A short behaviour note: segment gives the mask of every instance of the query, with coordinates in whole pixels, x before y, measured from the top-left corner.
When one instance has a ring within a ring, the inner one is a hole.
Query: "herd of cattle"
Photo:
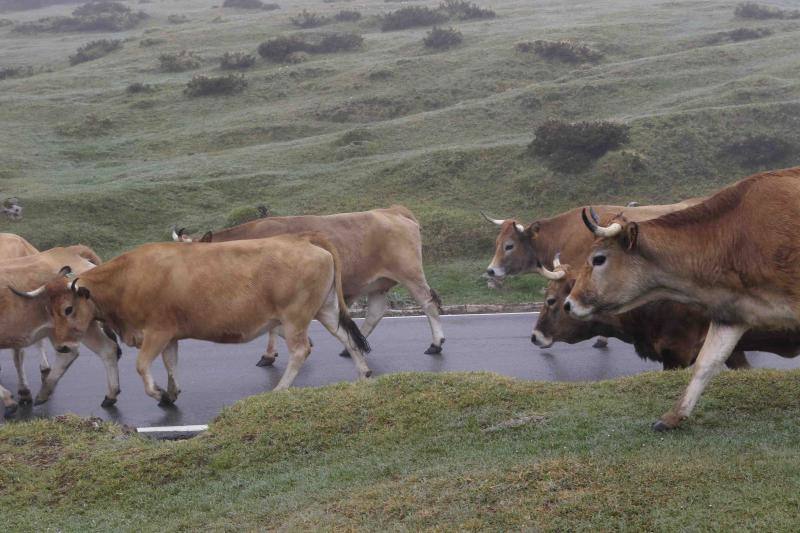
[[[12,349],[18,374],[20,404],[33,401],[22,363],[24,348],[39,343],[43,384],[35,402],[45,402],[83,344],[100,356],[107,370],[108,392],[101,405],[113,406],[119,392],[117,361],[121,352],[117,339],[139,349],[136,366],[148,394],[165,406],[175,402],[180,392],[176,377],[178,340],[189,338],[235,344],[269,333],[267,349],[257,365],[270,367],[276,359],[275,334],[283,336],[291,356],[277,389],[289,388],[311,350],[307,327],[315,318],[344,345],[362,379],[371,375],[364,356],[370,349],[367,339],[387,310],[387,292],[397,284],[404,286],[427,314],[433,338],[426,354],[440,354],[445,340],[440,320],[441,300],[428,284],[423,271],[420,226],[410,211],[401,206],[364,212],[319,216],[268,217],[194,238],[174,230],[172,242],[146,244],[104,263],[87,247],[78,245],[40,252],[16,234],[0,234],[0,283],[11,289],[0,294],[6,310],[0,323],[0,348]],[[794,358],[800,351],[800,167],[752,175],[707,197],[690,199],[676,204],[638,207],[602,206],[579,208],[525,226],[514,220],[489,220],[500,227],[494,254],[486,273],[497,284],[508,276],[537,271],[549,280],[545,302],[530,340],[544,348],[558,341],[573,343],[596,337],[615,337],[634,344],[639,356],[662,362],[665,369],[695,365],[691,381],[678,402],[653,425],[656,430],[676,428],[691,412],[708,382],[722,367],[747,368],[746,350],[759,350]],[[166,390],[157,385],[150,372],[152,361],[161,353],[168,377]],[[349,316],[349,305],[366,296],[366,318],[360,329]],[[48,337],[58,353],[52,369],[40,342]],[[0,387],[7,417],[18,407],[9,391]]]

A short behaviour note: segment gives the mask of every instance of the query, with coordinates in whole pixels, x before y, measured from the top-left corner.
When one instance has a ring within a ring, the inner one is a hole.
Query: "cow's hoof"
[[[268,367],[273,365],[277,357],[277,353],[274,357],[266,354],[261,356],[261,359],[257,362],[256,366],[261,367]]]
[[[109,408],[115,405],[118,399],[114,398],[110,398],[107,396],[105,396],[104,399],[101,404],[101,407],[105,408]]]
[[[675,429],[675,426],[673,426],[664,421],[659,419],[652,425],[652,430],[658,432],[663,432]]]
[[[18,404],[11,404],[13,405],[9,405],[5,406],[4,411],[4,417],[7,418],[13,417],[17,411],[18,406],[16,405]]]
[[[24,397],[21,396],[18,401],[18,405],[25,406],[27,406],[32,405],[33,401],[31,397],[30,396]]]
[[[367,378],[371,377],[372,375],[372,370],[369,370],[365,372],[364,377]]]
[[[161,407],[173,407],[174,405],[174,400],[172,400],[166,392],[162,392],[159,403],[157,404]]]
[[[310,337],[308,338],[310,347],[314,348],[314,343],[312,339]]]
[[[346,349],[339,353],[339,355],[340,357],[349,358],[351,357],[350,353]]]
[[[435,344],[431,344],[425,351],[424,353],[428,355],[434,355],[441,354],[442,352],[442,346],[436,346]]]
[[[593,348],[600,349],[607,348],[608,344],[607,340],[603,339],[597,339],[593,345]]]
[[[44,398],[37,396],[34,402],[35,407],[36,406],[41,405],[47,402],[49,398]]]

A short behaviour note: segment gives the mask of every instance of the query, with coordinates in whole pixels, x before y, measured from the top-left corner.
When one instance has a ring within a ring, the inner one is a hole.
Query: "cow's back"
[[[39,252],[36,248],[25,239],[19,235],[8,233],[0,233],[0,261],[7,259],[10,259],[32,255]]]

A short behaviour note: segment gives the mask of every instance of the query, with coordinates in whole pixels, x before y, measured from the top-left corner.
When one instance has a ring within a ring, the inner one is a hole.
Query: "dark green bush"
[[[122,48],[122,40],[111,40],[103,39],[90,42],[80,47],[75,54],[69,57],[70,64],[73,65],[94,60],[107,55],[112,52]]]
[[[453,28],[443,28],[435,27],[430,30],[423,40],[424,45],[429,48],[444,49],[459,45],[464,40],[461,32]]]
[[[183,93],[191,97],[235,94],[244,90],[247,86],[247,82],[243,75],[230,74],[226,76],[212,77],[201,75],[195,75],[188,83]]]
[[[559,171],[577,171],[584,170],[597,158],[629,141],[629,127],[624,124],[606,121],[599,121],[570,123],[555,119],[551,119],[543,123],[536,129],[534,138],[527,149],[534,155],[544,158],[551,169]]]
[[[722,151],[723,155],[732,159],[741,166],[748,167],[756,167],[779,163],[783,161],[791,154],[796,152],[795,146],[779,137],[770,135],[749,135],[744,138],[725,146]]]
[[[125,89],[128,94],[135,94],[150,93],[155,91],[155,89],[152,85],[146,84],[139,82],[134,82]]]
[[[253,55],[242,52],[226,52],[221,59],[220,68],[225,70],[246,69],[252,67],[255,63],[256,59]]]
[[[167,72],[181,72],[198,68],[200,67],[200,60],[191,52],[184,50],[177,53],[164,53],[159,56],[160,70]]]
[[[731,41],[736,42],[761,38],[771,35],[773,31],[767,28],[759,28],[755,29],[747,28],[739,28],[734,30],[718,32],[705,39],[706,44],[716,44]]]
[[[308,54],[322,54],[356,50],[363,45],[363,36],[353,33],[329,33],[316,37],[316,42],[308,41],[301,35],[281,36],[262,43],[258,48],[258,53],[264,58],[279,62],[288,62],[292,56],[303,53]],[[294,60],[290,62],[300,62]]]
[[[47,17],[38,20],[20,24],[15,27],[15,31],[26,33],[40,32],[101,31],[121,31],[133,28],[149,16],[142,11],[134,12],[128,7],[118,2],[108,1],[92,1],[80,6],[73,11],[72,16]]]
[[[25,77],[30,76],[34,74],[34,69],[30,66],[14,66],[10,67],[0,67],[0,80],[8,79],[10,78]]]
[[[440,10],[446,12],[450,17],[462,20],[487,19],[495,18],[496,14],[493,10],[480,7],[474,3],[469,2],[465,0],[446,0],[440,4]]]
[[[257,50],[259,54],[266,59],[278,62],[283,62],[291,54],[295,52],[307,52],[310,47],[309,43],[306,42],[302,36],[295,35],[289,36],[282,36],[274,38],[260,44]]]
[[[324,16],[303,9],[297,16],[291,18],[292,25],[305,29],[318,27],[329,23],[330,19]]]
[[[745,2],[740,4],[736,7],[734,12],[735,16],[740,18],[761,19],[793,19],[800,18],[800,11],[797,10],[791,11],[780,9],[776,7],[764,5],[753,2]]]
[[[355,33],[329,33],[322,36],[318,42],[312,45],[308,51],[312,53],[332,53],[356,50],[362,47],[363,43],[363,37]]]
[[[223,3],[223,7],[233,8],[248,9],[271,10],[281,9],[279,5],[274,3],[264,3],[260,0],[225,0]]]
[[[334,17],[337,21],[342,22],[354,22],[359,20],[363,17],[360,12],[353,10],[341,10]]]
[[[559,41],[536,40],[532,44],[530,49],[542,58],[549,60],[554,60],[571,63],[590,62],[598,61],[602,57],[601,53],[591,48],[585,44],[565,40]],[[521,43],[517,44],[517,51],[523,51],[520,47],[526,47],[528,43]]]
[[[401,30],[416,27],[431,26],[439,24],[447,20],[447,15],[441,11],[422,6],[407,6],[384,15],[381,24],[381,31],[390,31]]]

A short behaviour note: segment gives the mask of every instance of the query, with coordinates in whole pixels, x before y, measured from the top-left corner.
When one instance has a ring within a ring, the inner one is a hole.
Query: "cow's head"
[[[597,313],[619,313],[634,307],[643,294],[647,292],[648,279],[645,259],[640,252],[639,239],[639,227],[637,223],[629,221],[622,215],[615,215],[607,225],[602,225],[594,210],[583,209],[582,216],[585,225],[596,237],[584,264],[578,271],[574,286],[564,304],[564,309],[576,318],[587,319]]]
[[[97,310],[89,290],[85,287],[81,286],[79,278],[68,277],[71,273],[70,267],[64,267],[56,278],[48,283],[32,291],[25,292],[9,287],[17,296],[31,300],[39,300],[44,304],[53,322],[53,332],[52,337],[54,346],[58,352],[64,353],[77,350],[81,340],[97,314]]]
[[[563,305],[574,285],[576,276],[575,269],[571,269],[569,265],[562,265],[556,256],[552,274],[562,274],[560,278],[551,280],[546,288],[545,301],[533,330],[531,341],[536,345],[542,348],[547,348],[556,342],[565,342],[571,344],[583,341],[596,335],[592,323],[575,319],[564,310]]]
[[[178,242],[184,242],[188,243],[195,242],[212,242],[213,235],[211,231],[206,232],[200,239],[193,238],[186,233],[186,228],[182,228],[178,229],[177,226],[173,226],[172,233],[172,237],[173,241]]]
[[[536,253],[535,242],[539,227],[536,222],[526,227],[512,219],[493,219],[481,213],[487,220],[500,227],[500,232],[497,237],[494,256],[486,271],[487,276],[492,279],[501,280],[507,276],[519,274],[533,270],[541,272],[541,263]]]

